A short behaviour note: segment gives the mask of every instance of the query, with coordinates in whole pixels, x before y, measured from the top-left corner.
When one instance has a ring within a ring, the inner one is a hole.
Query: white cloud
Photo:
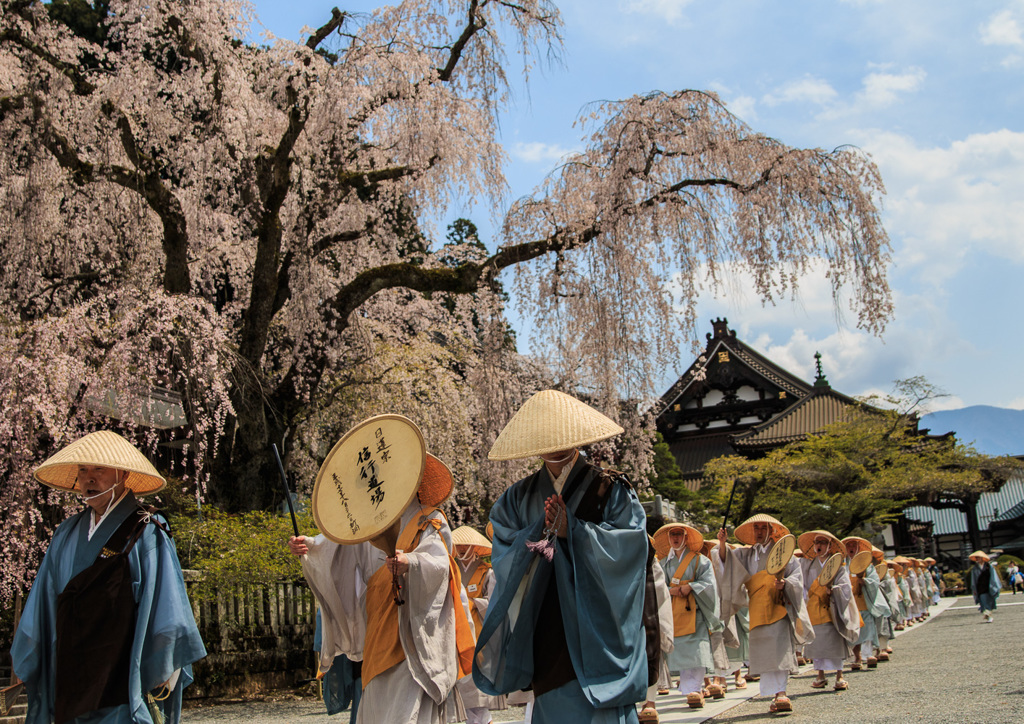
[[[785,103],[800,102],[807,102],[822,105],[832,102],[837,96],[835,89],[825,80],[811,76],[807,76],[801,79],[792,81],[778,88],[774,91],[764,96],[763,101],[771,107]]]
[[[700,296],[697,307],[698,324],[705,325],[710,318],[726,317],[741,339],[802,379],[812,381],[815,375],[815,352],[820,352],[825,375],[835,390],[851,396],[891,393],[893,380],[920,375],[958,392],[959,381],[943,375],[948,361],[978,359],[980,352],[960,337],[962,331],[950,322],[947,298],[929,291],[918,293],[895,290],[894,296],[895,313],[882,339],[855,327],[855,319],[844,299],[839,302],[838,309],[833,301],[825,264],[818,263],[799,279],[799,293],[795,300],[785,299],[763,306],[752,290],[754,286],[749,274],[731,265],[722,270],[722,286],[716,295],[708,291]]]
[[[918,89],[926,78],[924,69],[913,67],[902,73],[873,72],[864,77],[862,90],[857,94],[856,99],[858,106],[862,107],[866,105],[873,108],[879,108],[891,105],[898,100],[900,94],[912,92]]]
[[[926,405],[925,413],[936,412],[944,410],[959,410],[969,405],[961,398],[955,395],[951,395],[946,397],[941,397],[928,402]]]
[[[694,1],[692,0],[630,0],[624,4],[624,9],[628,12],[658,16],[669,23],[677,23],[683,16],[683,9]]]
[[[886,226],[891,236],[903,238],[895,261],[904,270],[914,269],[920,277],[937,287],[960,270],[966,256],[980,251],[1017,263],[1024,262],[1024,199],[1020,192],[1020,180],[1024,175],[1024,133],[1005,130],[971,135],[944,148],[921,148],[912,139],[893,133],[881,133],[865,138],[861,144],[879,165],[888,190],[885,206]]]
[[[1024,38],[1020,24],[1017,17],[1019,13],[1013,9],[1005,9],[991,16],[980,28],[981,41],[986,45],[1007,46],[1024,46]]]
[[[516,159],[530,163],[549,162],[559,162],[575,151],[556,144],[548,144],[540,142],[516,142],[511,149],[511,155]]]
[[[750,96],[741,95],[726,103],[732,113],[743,120],[749,123],[757,120],[756,105],[756,100]]]
[[[1013,399],[1002,406],[1012,409],[1024,410],[1024,396]]]

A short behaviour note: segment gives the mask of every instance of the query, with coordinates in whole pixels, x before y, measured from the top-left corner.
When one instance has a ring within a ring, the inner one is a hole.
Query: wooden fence
[[[238,696],[250,696],[264,690],[297,686],[316,675],[316,662],[313,651],[316,616],[314,597],[303,581],[284,581],[269,585],[239,586],[230,590],[221,590],[208,599],[192,595],[199,573],[186,571],[186,579],[195,618],[209,655],[194,666],[196,682],[185,691],[188,698]]]

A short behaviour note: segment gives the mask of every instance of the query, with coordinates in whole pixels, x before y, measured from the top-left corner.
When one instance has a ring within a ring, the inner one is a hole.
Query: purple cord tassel
[[[530,551],[541,554],[549,562],[553,562],[554,550],[554,546],[550,538],[545,538],[539,541],[527,541],[526,546]]]
[[[549,527],[544,530],[542,539],[538,541],[527,541],[525,544],[528,550],[543,555],[548,562],[552,562],[555,551],[554,540],[557,534],[558,526],[562,521],[562,517],[565,513],[563,508],[558,515],[555,522]]]

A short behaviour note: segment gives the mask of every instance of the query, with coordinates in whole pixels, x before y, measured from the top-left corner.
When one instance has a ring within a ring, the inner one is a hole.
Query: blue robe
[[[987,589],[979,591],[978,581],[983,568],[976,565],[972,566],[970,572],[970,586],[975,603],[979,605],[982,612],[995,610],[997,599],[1001,591],[1002,585],[996,566],[986,563],[985,567],[989,568],[991,572]]]
[[[708,558],[698,553],[682,573],[681,579],[689,579],[696,604],[696,625],[694,633],[674,638],[674,648],[668,657],[669,671],[683,671],[704,666],[707,674],[714,674],[715,670],[710,633],[719,633],[725,629],[720,617],[719,596],[712,563]],[[678,567],[688,552],[684,549],[680,558],[672,551],[658,563],[663,569],[670,588],[677,586],[675,577]]]
[[[347,709],[351,703],[352,709],[350,717],[353,722],[357,720],[358,704],[362,691],[361,676],[357,677],[353,662],[341,653],[335,656],[332,667],[324,672],[321,682],[322,693],[325,706],[328,715],[335,715]],[[316,624],[314,638],[314,649],[318,655],[318,660],[322,644],[322,616],[319,607],[316,614]]]
[[[490,517],[494,532],[491,562],[497,580],[478,639],[473,668],[474,681],[479,689],[493,696],[530,688],[534,672],[534,634],[539,610],[549,584],[557,586],[566,640],[576,680],[536,697],[533,721],[537,724],[550,721],[578,724],[637,721],[635,703],[646,699],[648,671],[642,615],[648,546],[644,513],[633,489],[625,482],[616,480],[607,490],[601,523],[584,522],[573,514],[588,486],[600,484],[599,471],[580,457],[566,482],[568,518],[567,538],[556,538],[553,563],[526,548],[526,542],[541,540],[544,526],[544,501],[555,492],[546,467],[510,487],[493,506]],[[577,475],[585,476],[570,494]]]
[[[152,719],[144,696],[170,678],[176,670],[182,670],[169,698],[157,703],[167,724],[177,724],[180,718],[182,690],[193,681],[190,664],[206,656],[206,651],[196,626],[173,541],[154,524],[147,524],[140,538],[127,556],[137,608],[129,670],[128,703],[91,712],[74,719],[78,723],[125,724],[129,722],[151,724]],[[53,721],[56,669],[56,616],[57,598],[69,581],[92,564],[108,539],[127,517],[140,510],[130,493],[115,507],[90,540],[88,533],[92,511],[88,508],[65,521],[57,528],[29,594],[11,649],[14,670],[25,683],[29,701],[26,724],[48,724]],[[132,615],[128,612],[111,611],[110,616]]]

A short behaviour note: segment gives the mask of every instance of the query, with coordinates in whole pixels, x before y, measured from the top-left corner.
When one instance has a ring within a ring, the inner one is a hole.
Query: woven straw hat
[[[776,542],[784,536],[789,534],[789,529],[772,516],[765,514],[755,514],[739,525],[734,532],[735,537],[741,542],[750,545],[754,545],[756,541],[754,533],[753,524],[761,522],[771,524],[771,541]]]
[[[923,559],[925,563],[929,565],[933,565],[937,563],[936,559],[932,557],[925,557],[927,558]]]
[[[701,550],[701,554],[710,558],[714,549],[719,545],[719,541],[715,538],[710,539],[705,539]],[[735,549],[737,545],[727,542],[726,546],[731,550]]]
[[[451,533],[453,545],[458,546],[471,546],[477,555],[486,556],[491,554],[492,549],[492,545],[490,541],[476,530],[468,526],[460,526]]]
[[[869,541],[861,537],[849,536],[841,540],[844,546],[848,545],[850,543],[857,543],[857,552],[865,552],[863,551],[871,552],[873,551],[873,547]]]
[[[903,566],[899,563],[893,559],[884,561],[890,569],[894,569],[897,573],[902,574],[903,570]]]
[[[828,531],[820,530],[812,530],[801,534],[798,539],[798,545],[808,559],[812,559],[817,557],[814,551],[814,541],[819,538],[823,537],[829,540],[830,544],[828,555],[830,556],[841,552],[845,558],[845,547],[841,541],[834,535]]]
[[[426,507],[437,507],[449,497],[453,486],[453,479],[451,471],[445,463],[430,453],[426,453],[424,470],[418,489],[418,497],[421,504]]]
[[[696,529],[688,525],[680,523],[668,523],[657,530],[653,536],[656,553],[659,558],[663,558],[667,556],[671,550],[669,538],[669,532],[674,529],[681,529],[684,533],[684,545],[691,551],[701,552],[704,542],[703,535]]]
[[[498,436],[488,455],[490,460],[507,460],[529,458],[588,445],[623,433],[623,428],[597,410],[569,395],[555,390],[543,390],[532,396],[509,421]]]
[[[884,561],[884,551],[874,546],[873,545],[871,549],[874,562],[879,563]]]
[[[108,467],[126,472],[125,486],[139,496],[157,492],[166,486],[166,482],[147,458],[125,438],[111,431],[97,431],[82,437],[56,453],[40,465],[33,474],[37,481],[56,489],[70,491],[75,489],[79,465]]]
[[[980,560],[985,561],[990,561],[990,556],[986,553],[980,550],[977,550],[968,556],[969,560],[974,561]]]

